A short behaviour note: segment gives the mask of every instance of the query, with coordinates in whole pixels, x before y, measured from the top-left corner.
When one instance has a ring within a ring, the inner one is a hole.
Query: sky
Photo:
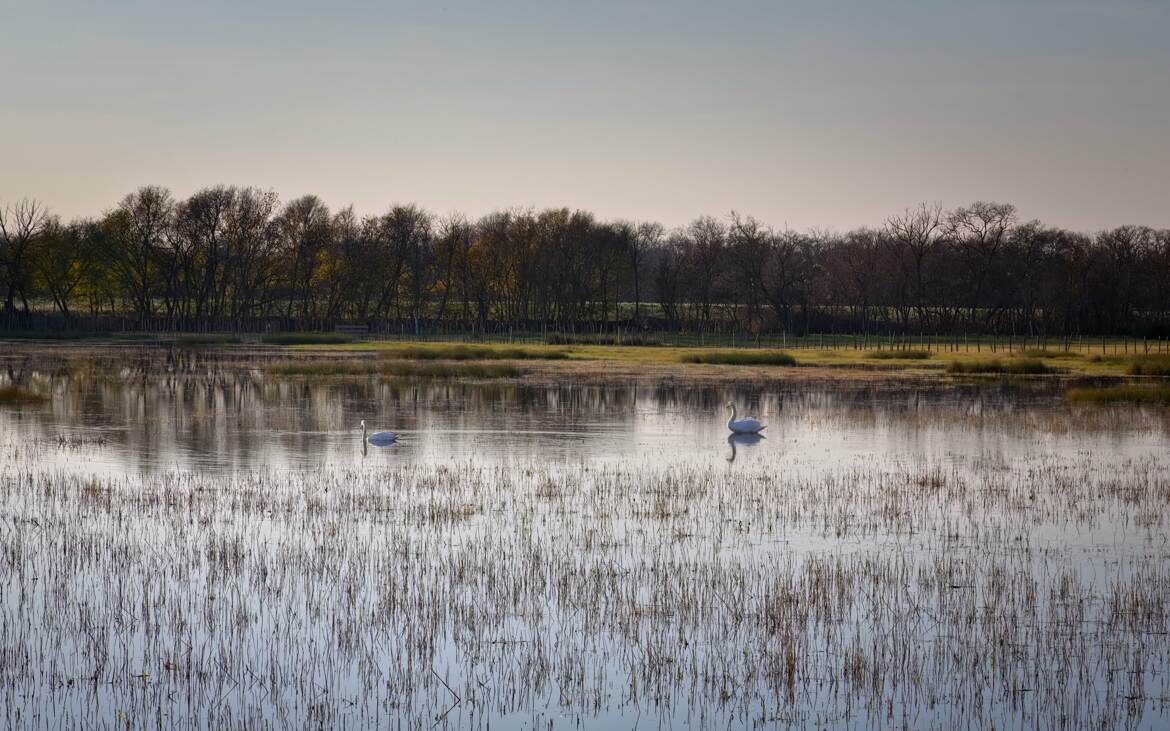
[[[1170,228],[1170,0],[964,2],[914,0],[787,2],[522,1],[348,2],[73,2],[0,0],[0,204],[33,196],[65,218],[99,215],[139,185],[160,183],[181,196],[218,183],[272,188],[285,200],[313,192],[334,208],[352,204],[359,213],[381,213],[394,203],[417,203],[438,214],[460,211],[473,216],[512,206],[584,208],[605,219],[655,220],[673,228],[701,215],[749,214],[777,227],[844,230],[874,224],[923,200],[953,207],[981,199],[1015,203],[1022,217],[1089,232],[1130,222]]]

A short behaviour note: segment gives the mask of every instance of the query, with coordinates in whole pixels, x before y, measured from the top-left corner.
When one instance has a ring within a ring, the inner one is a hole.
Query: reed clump
[[[784,351],[764,350],[721,349],[701,351],[685,354],[680,357],[680,361],[685,363],[731,365],[780,366],[796,366],[796,360],[792,355]]]
[[[1127,368],[1127,374],[1138,376],[1154,376],[1165,377],[1170,376],[1170,355],[1145,355],[1132,358]]]

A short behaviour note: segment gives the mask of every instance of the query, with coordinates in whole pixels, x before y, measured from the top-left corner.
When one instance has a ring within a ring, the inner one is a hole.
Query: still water
[[[450,463],[612,462],[699,466],[767,460],[778,468],[832,466],[892,461],[1046,458],[1055,454],[1093,453],[1108,461],[1165,453],[1170,446],[1170,420],[1165,409],[1106,409],[1069,406],[1057,390],[1006,384],[904,385],[843,381],[834,385],[798,383],[759,387],[663,385],[641,382],[598,385],[397,381],[392,379],[313,379],[266,376],[262,365],[273,355],[146,349],[108,353],[78,361],[34,356],[7,357],[7,380],[52,395],[45,403],[0,409],[0,444],[45,447],[36,454],[66,470],[128,474],[178,470],[212,472]],[[768,424],[761,438],[729,437],[727,402]],[[364,418],[372,430],[397,432],[400,441],[389,448],[363,448],[359,423]]]
[[[1071,406],[1055,384],[851,379],[726,386],[624,379],[602,384],[532,378],[482,383],[277,377],[265,371],[275,351],[127,348],[60,349],[22,346],[0,352],[0,379],[44,398],[0,406],[0,725],[33,728],[672,728],[1161,728],[1170,714],[1170,544],[1170,409]],[[763,438],[728,437],[728,402],[768,424]],[[390,448],[364,446],[358,423],[401,435]]]

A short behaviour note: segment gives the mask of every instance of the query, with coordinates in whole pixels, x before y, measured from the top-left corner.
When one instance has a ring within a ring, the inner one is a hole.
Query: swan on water
[[[387,431],[379,431],[367,435],[367,426],[364,419],[359,423],[362,429],[363,439],[370,444],[377,446],[387,446],[394,443],[398,437],[395,433]]]
[[[736,405],[732,402],[728,402],[727,407],[731,409],[731,415],[727,423],[727,427],[731,432],[739,434],[754,434],[760,432],[767,427],[754,417],[737,418]]]

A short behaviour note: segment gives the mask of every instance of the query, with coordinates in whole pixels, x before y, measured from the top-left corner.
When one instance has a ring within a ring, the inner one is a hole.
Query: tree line
[[[233,328],[268,319],[293,330],[304,322],[393,323],[413,333],[440,325],[473,331],[499,327],[558,332],[610,328],[758,333],[855,332],[1165,335],[1170,329],[1170,231],[1129,224],[1087,235],[1022,219],[1010,203],[977,202],[948,211],[938,204],[921,204],[891,216],[879,225],[845,232],[778,230],[748,215],[702,216],[674,231],[652,222],[604,221],[585,211],[565,208],[498,210],[475,220],[459,214],[437,216],[415,205],[393,205],[385,214],[360,216],[350,207],[333,211],[313,194],[282,203],[272,191],[224,186],[205,188],[182,200],[163,187],[147,186],[134,191],[100,217],[62,221],[37,200],[23,200],[0,207],[0,282],[4,318],[10,325],[50,311],[63,320],[112,315],[169,323],[175,329]]]

